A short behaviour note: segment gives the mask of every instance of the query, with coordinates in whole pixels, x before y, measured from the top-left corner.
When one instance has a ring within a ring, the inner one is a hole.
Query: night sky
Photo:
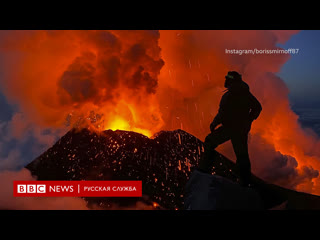
[[[320,30],[304,30],[293,36],[283,45],[278,44],[285,49],[292,48],[299,48],[299,53],[295,55],[292,55],[290,60],[286,62],[281,71],[278,75],[285,81],[291,94],[289,95],[291,103],[298,107],[320,108],[320,43]]]

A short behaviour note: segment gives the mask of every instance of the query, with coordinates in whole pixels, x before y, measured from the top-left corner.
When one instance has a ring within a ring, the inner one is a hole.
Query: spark
[[[210,82],[211,81],[210,78],[209,74],[207,72],[206,77],[207,75],[207,81]]]
[[[189,160],[186,156],[185,160],[186,158],[186,165],[188,168],[189,173],[190,171],[190,169],[191,165]]]
[[[168,168],[166,168],[166,179],[167,181],[168,173]]]

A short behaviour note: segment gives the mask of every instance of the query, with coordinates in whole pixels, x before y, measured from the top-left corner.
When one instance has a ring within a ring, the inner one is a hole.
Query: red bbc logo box
[[[142,197],[142,181],[14,181],[13,192],[14,197]]]

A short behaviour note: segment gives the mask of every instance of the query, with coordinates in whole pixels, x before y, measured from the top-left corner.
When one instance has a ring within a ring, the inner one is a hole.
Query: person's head
[[[238,83],[242,81],[242,77],[238,72],[234,71],[229,71],[227,75],[225,77],[225,82],[224,86],[227,88],[230,88],[231,85],[235,83]]]

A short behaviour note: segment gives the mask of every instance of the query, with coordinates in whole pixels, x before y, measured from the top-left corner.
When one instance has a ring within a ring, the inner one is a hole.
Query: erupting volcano
[[[209,126],[219,107],[219,102],[224,90],[224,77],[228,71],[236,71],[242,74],[243,80],[249,84],[250,90],[261,103],[263,110],[259,118],[253,123],[249,138],[249,151],[253,174],[267,182],[298,191],[320,195],[320,146],[319,137],[301,128],[296,114],[292,111],[288,97],[289,90],[284,81],[276,75],[290,56],[283,54],[238,55],[226,54],[226,49],[281,49],[277,44],[285,42],[298,31],[203,31],[191,30],[177,31],[92,30],[88,31],[2,31],[0,41],[1,56],[5,60],[1,65],[2,77],[0,81],[4,93],[9,102],[18,106],[22,121],[12,120],[13,135],[19,137],[25,129],[25,125],[51,131],[59,130],[59,141],[27,167],[41,179],[123,179],[132,177],[147,182],[145,191],[149,198],[167,209],[182,209],[182,188],[192,170],[198,163],[203,141],[209,132]],[[221,152],[222,166],[229,166],[219,173],[232,176],[235,156],[229,144],[217,148]],[[151,193],[156,189],[156,194],[153,198]]]

